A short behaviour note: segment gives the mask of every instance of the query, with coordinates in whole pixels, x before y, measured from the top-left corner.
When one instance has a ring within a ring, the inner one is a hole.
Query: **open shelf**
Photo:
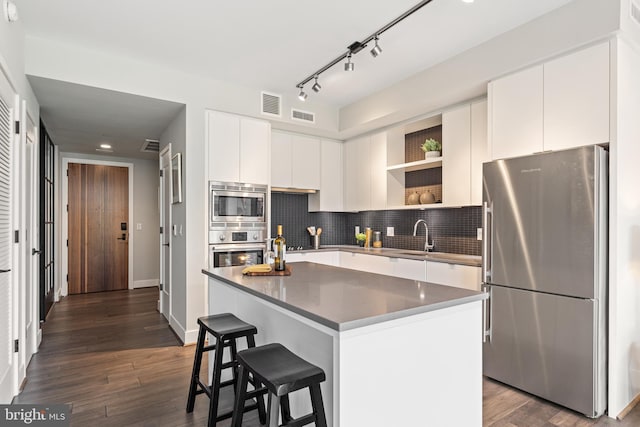
[[[388,166],[386,171],[401,171],[408,172],[427,169],[434,168],[442,166],[442,157],[436,157],[432,158],[406,163]]]

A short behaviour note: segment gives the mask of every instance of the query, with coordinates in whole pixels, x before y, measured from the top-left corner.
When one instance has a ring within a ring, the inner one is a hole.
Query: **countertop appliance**
[[[485,375],[592,417],[601,416],[606,410],[607,386],[606,342],[607,310],[607,192],[608,154],[602,147],[590,146],[486,163],[483,167],[483,287],[491,295],[485,306],[484,317],[483,371]]]
[[[266,214],[267,186],[239,183],[228,183],[209,181],[209,268],[263,263],[267,230]]]

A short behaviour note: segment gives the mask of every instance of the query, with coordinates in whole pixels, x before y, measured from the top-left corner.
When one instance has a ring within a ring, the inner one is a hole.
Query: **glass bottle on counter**
[[[286,241],[282,234],[282,225],[277,225],[277,236],[273,243],[275,252],[274,269],[277,271],[284,271],[286,267],[286,263],[285,259],[286,253]]]

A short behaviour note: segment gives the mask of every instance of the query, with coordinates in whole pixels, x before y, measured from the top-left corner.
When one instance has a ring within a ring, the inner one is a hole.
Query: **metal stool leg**
[[[268,405],[269,407],[267,417],[268,415],[268,422],[266,427],[279,427],[279,414],[280,398],[270,392],[268,394]]]

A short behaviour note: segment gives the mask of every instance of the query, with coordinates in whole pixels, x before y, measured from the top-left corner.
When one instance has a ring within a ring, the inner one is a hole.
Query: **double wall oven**
[[[266,212],[267,190],[266,186],[250,184],[214,182],[210,181],[209,186],[209,268],[255,264],[262,264],[266,246],[265,242],[267,230],[267,216]]]

